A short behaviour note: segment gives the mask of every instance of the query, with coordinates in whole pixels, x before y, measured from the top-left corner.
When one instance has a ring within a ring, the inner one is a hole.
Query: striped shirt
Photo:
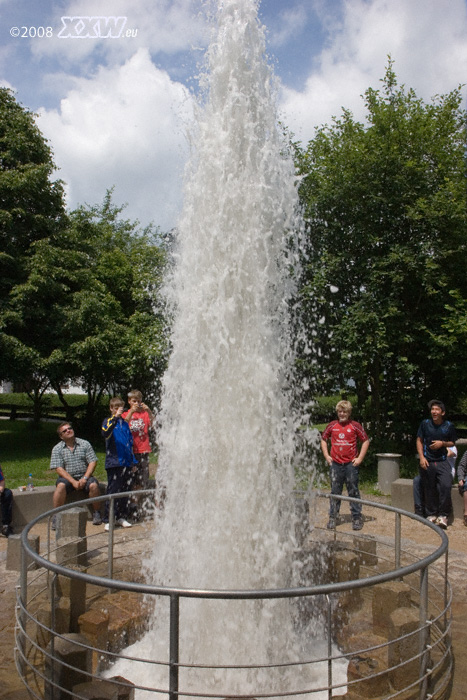
[[[85,473],[88,466],[91,462],[97,461],[96,455],[90,443],[86,440],[79,438],[75,438],[75,444],[73,449],[69,449],[63,440],[52,449],[50,469],[56,469],[60,467],[64,468],[70,476],[76,479],[81,478]]]

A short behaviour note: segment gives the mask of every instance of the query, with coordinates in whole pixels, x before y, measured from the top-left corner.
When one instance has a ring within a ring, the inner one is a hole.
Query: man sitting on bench
[[[52,450],[50,468],[56,470],[58,476],[53,497],[53,504],[54,508],[65,504],[67,494],[77,491],[84,491],[90,498],[100,496],[99,484],[96,478],[92,476],[97,463],[97,457],[90,443],[86,440],[76,437],[73,429],[69,422],[63,422],[56,428],[61,440]],[[99,503],[94,503],[93,525],[98,525],[102,523]],[[55,529],[55,517],[52,522],[52,529]]]

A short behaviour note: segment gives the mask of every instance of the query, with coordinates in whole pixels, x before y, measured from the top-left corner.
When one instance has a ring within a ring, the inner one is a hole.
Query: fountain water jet
[[[300,226],[294,165],[278,123],[275,106],[276,85],[265,57],[264,30],[258,22],[256,0],[219,0],[216,35],[208,51],[208,69],[202,81],[206,100],[199,110],[174,256],[175,262],[167,287],[167,297],[173,310],[172,351],[163,386],[159,462],[166,492],[164,507],[156,517],[153,552],[145,564],[150,582],[159,585],[186,588],[247,589],[286,588],[292,584],[294,539],[293,462],[296,449],[297,418],[292,407],[293,348],[289,310],[295,290],[291,269],[297,269],[296,238]],[[263,664],[294,660],[305,643],[296,633],[289,602],[184,601],[182,613],[186,632],[180,642],[181,662],[238,665],[256,661]],[[180,685],[190,692],[255,693],[280,689],[280,678],[264,672],[222,670],[200,679],[200,673],[186,670]],[[138,646],[138,654],[161,659],[167,654],[167,622],[161,601],[148,633]],[[117,671],[131,679],[132,670],[124,665]]]

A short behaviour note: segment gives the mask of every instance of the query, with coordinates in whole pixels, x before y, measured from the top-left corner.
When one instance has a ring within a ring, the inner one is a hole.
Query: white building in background
[[[75,384],[68,384],[62,386],[63,394],[86,394],[86,392],[81,385]],[[0,392],[5,394],[13,392],[13,384],[10,382],[0,382]],[[44,393],[51,394],[56,393],[51,388]]]

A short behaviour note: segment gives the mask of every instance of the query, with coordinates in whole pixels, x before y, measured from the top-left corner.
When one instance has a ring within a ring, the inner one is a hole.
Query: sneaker
[[[118,525],[124,528],[128,528],[132,527],[131,523],[129,523],[126,519],[122,518],[119,518],[116,522]]]
[[[94,525],[98,526],[102,524],[102,520],[101,513],[98,511],[94,511],[92,521],[93,525]]]
[[[431,515],[432,516],[427,516],[427,520],[432,523],[436,523],[437,521],[437,516]]]
[[[436,522],[437,525],[441,528],[445,530],[448,528],[447,517],[443,516],[439,516]]]
[[[332,530],[336,528],[336,522],[335,518],[331,517],[330,517],[326,527],[328,528],[326,529]]]
[[[2,535],[8,538],[9,536],[9,535],[13,534],[13,530],[11,526],[8,524],[2,526]]]
[[[55,514],[52,518],[51,523],[51,530],[55,531],[57,523],[56,517]]]
[[[105,531],[109,531],[110,526],[109,523],[105,523],[104,529]]]
[[[355,530],[361,530],[363,527],[363,521],[361,517],[357,517],[352,520],[352,529]]]

